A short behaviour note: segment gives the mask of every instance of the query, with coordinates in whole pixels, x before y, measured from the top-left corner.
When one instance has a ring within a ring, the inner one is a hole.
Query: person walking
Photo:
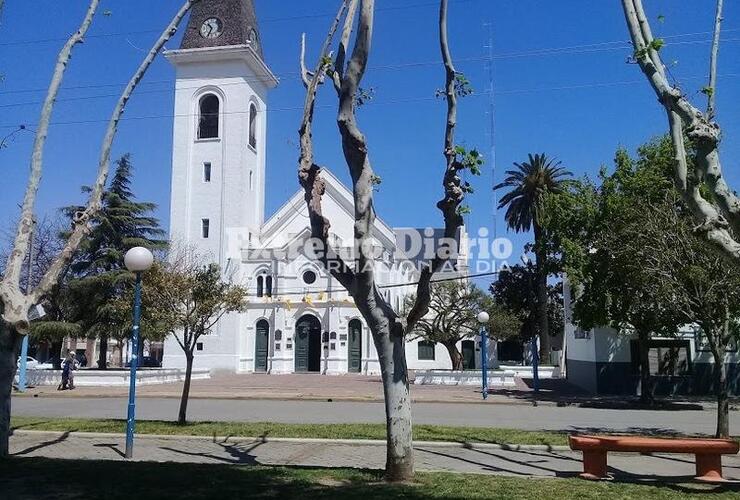
[[[81,363],[78,361],[74,352],[70,352],[70,359],[69,382],[69,389],[71,390],[75,389],[74,381],[74,377],[75,371],[79,369]]]
[[[62,378],[61,382],[56,390],[67,390],[70,382],[70,375],[73,367],[72,354],[69,349],[67,355],[62,363]]]

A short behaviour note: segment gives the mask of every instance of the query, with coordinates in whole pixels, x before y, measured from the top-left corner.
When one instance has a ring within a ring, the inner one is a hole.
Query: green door
[[[462,343],[463,370],[470,370],[475,368],[475,342],[472,340],[463,340]]]
[[[265,372],[267,371],[269,343],[269,323],[265,320],[260,320],[257,324],[256,328],[255,349],[255,372]]]
[[[348,371],[351,373],[361,373],[362,341],[362,323],[357,319],[350,321],[348,331],[349,329],[348,354]]]
[[[315,316],[305,315],[296,323],[294,348],[295,364],[295,372],[320,372],[321,348],[321,324]]]
[[[295,340],[294,344],[295,366],[295,372],[308,372],[309,329],[309,323],[300,320],[296,327]]]

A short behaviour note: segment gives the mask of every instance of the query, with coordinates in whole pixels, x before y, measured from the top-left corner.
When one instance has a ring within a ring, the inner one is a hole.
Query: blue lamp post
[[[136,247],[129,250],[124,257],[124,261],[126,268],[130,271],[135,273],[136,277],[131,345],[130,378],[130,383],[127,424],[125,454],[125,458],[130,459],[133,455],[133,446],[135,426],[135,406],[136,384],[136,376],[138,365],[139,337],[141,300],[141,293],[142,273],[150,269],[153,263],[153,255],[148,249],[141,247]]]
[[[484,400],[486,400],[488,395],[488,351],[487,342],[488,338],[486,329],[486,325],[489,320],[489,314],[482,310],[477,316],[477,320],[480,324],[480,328],[479,332],[480,336],[481,360],[482,380],[482,395]]]

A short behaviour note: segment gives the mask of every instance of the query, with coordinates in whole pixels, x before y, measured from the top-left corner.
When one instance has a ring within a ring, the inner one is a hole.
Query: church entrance
[[[265,320],[258,321],[256,326],[255,349],[255,372],[266,372],[268,364],[269,329],[269,323]]]
[[[294,349],[295,357],[295,372],[321,372],[321,325],[319,321],[315,316],[306,315],[297,320],[295,332],[295,345]]]
[[[361,373],[362,337],[362,325],[360,321],[356,319],[349,322],[348,333],[349,331],[348,354],[348,371],[351,373]]]

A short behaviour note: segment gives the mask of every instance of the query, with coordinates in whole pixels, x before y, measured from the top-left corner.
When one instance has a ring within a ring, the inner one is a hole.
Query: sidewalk
[[[385,442],[281,439],[245,439],[137,436],[135,444],[135,457],[136,461],[192,463],[382,469],[385,461]],[[568,450],[537,447],[515,450],[493,445],[459,445],[448,443],[417,442],[415,458],[417,470],[502,475],[524,477],[570,477],[578,474],[582,469],[580,453]],[[10,438],[11,452],[14,456],[66,459],[122,460],[125,436],[118,435],[37,432],[19,431]],[[694,456],[674,455],[648,456],[635,454],[623,455],[614,453],[609,455],[610,472],[616,476],[633,479],[663,479],[692,478],[694,473]],[[740,481],[740,457],[732,456],[723,458],[725,479]]]
[[[383,390],[380,378],[356,375],[327,376],[316,374],[290,374],[282,375],[217,373],[209,380],[192,381],[190,399],[235,399],[346,401],[374,402],[383,400]],[[411,393],[413,402],[456,403],[531,404],[535,401],[541,405],[564,406],[574,405],[597,408],[634,408],[634,398],[586,395],[563,380],[542,380],[540,393],[534,393],[529,380],[517,379],[517,386],[512,389],[492,389],[487,400],[483,401],[479,386],[469,386],[411,385]],[[38,387],[30,389],[24,394],[13,394],[22,397],[127,397],[129,387],[83,387],[70,391],[56,391],[54,387]],[[159,385],[138,385],[137,398],[180,398],[182,390],[182,383]],[[716,407],[711,398],[695,399],[677,399],[664,402],[656,409],[689,410],[711,409]]]

